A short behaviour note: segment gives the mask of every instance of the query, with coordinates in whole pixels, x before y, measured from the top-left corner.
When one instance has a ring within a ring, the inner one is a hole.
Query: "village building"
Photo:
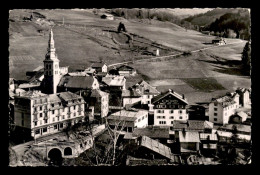
[[[208,155],[216,155],[217,149],[218,138],[216,133],[199,133],[201,145],[200,151],[205,155],[207,154]]]
[[[232,124],[241,124],[245,122],[247,120],[248,116],[245,112],[241,111],[234,114],[235,115],[230,116],[229,123]]]
[[[81,121],[84,121],[84,101],[82,97],[77,95],[70,92],[65,92],[47,95],[42,93],[38,91],[29,91],[22,93],[15,97],[14,110],[14,119],[15,125],[21,127],[29,129],[31,132],[31,136],[35,138],[54,133],[60,131],[69,126]]]
[[[105,13],[100,16],[102,19],[114,20],[114,16],[111,14]]]
[[[212,40],[212,44],[221,45],[225,45],[226,43],[225,39],[221,38],[223,37],[219,38],[217,37],[216,39]]]
[[[117,112],[112,114],[108,117],[107,116],[108,125],[109,125],[111,129],[115,129],[120,130],[122,129],[122,134],[128,133],[128,132],[132,133],[136,128],[144,128],[148,126],[148,111],[142,110],[135,111],[133,110],[129,111],[125,110],[121,110]]]
[[[109,110],[109,94],[98,89],[93,89],[91,92],[90,96],[87,98],[86,103],[88,103],[89,108],[93,108],[94,110],[94,111],[93,115],[96,120],[104,122],[104,117],[107,117]]]
[[[129,76],[133,76],[136,75],[136,70],[133,68],[127,65],[122,65],[118,67],[117,70],[119,74],[119,75],[127,77]]]
[[[229,121],[230,116],[234,114],[237,108],[238,110],[239,106],[239,95],[236,93],[231,93],[221,97],[217,98],[213,98],[209,105],[209,121],[214,123],[223,125],[228,123]]]
[[[91,76],[94,76],[96,72],[96,70],[90,67],[88,69],[87,67],[84,71],[85,73]]]
[[[185,97],[184,96],[177,93],[170,89],[168,89],[170,90],[163,93],[152,98],[151,104],[148,104],[149,108],[149,112],[153,112],[154,114],[154,125],[157,126],[171,126],[175,120],[181,120],[185,121],[189,119],[189,115],[188,115],[186,107],[187,107],[188,103]]]
[[[122,91],[123,107],[125,107],[130,104],[130,105],[138,102],[141,101],[141,94],[140,94],[136,91],[132,89],[128,89],[130,90],[124,90]]]
[[[102,83],[104,84],[104,88],[110,91],[121,91],[126,89],[126,80],[124,76],[116,76],[112,75],[108,75],[102,78]]]
[[[209,120],[208,111],[209,113],[208,109],[209,111],[209,105],[205,103],[196,103],[198,104],[193,104],[188,106],[189,118],[191,120]]]
[[[200,149],[200,140],[199,133],[197,132],[183,131],[179,131],[176,138],[178,141],[180,145],[180,153],[197,153]]]
[[[188,131],[193,132],[191,131],[202,133],[212,133],[212,132],[214,125],[213,123],[208,121],[195,120],[179,121],[177,120],[173,122],[173,124],[170,129],[176,132],[177,131]]]
[[[107,72],[107,64],[102,62],[96,62],[98,63],[93,63],[91,66],[91,68],[96,70],[96,72]]]
[[[235,91],[240,95],[239,98],[239,104],[242,106],[240,107],[250,108],[251,106],[250,90],[245,88],[239,88]]]
[[[135,85],[134,84],[133,89],[137,91],[140,95],[141,93],[141,104],[151,104],[151,102],[152,98],[160,94],[160,92],[156,89],[157,88],[150,85],[150,84],[143,80],[141,81]]]
[[[66,75],[62,77],[58,85],[58,92],[62,92],[67,91],[76,92],[80,90],[86,90],[99,89],[99,84],[98,80],[94,77],[90,76],[74,76]]]

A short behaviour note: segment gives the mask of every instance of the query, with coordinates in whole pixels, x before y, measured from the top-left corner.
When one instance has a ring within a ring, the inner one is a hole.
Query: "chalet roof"
[[[20,95],[15,95],[18,97],[23,97],[31,99],[32,98],[41,97],[46,96],[48,95],[40,92],[41,91],[36,91],[32,90],[34,91],[24,91],[20,92]]]
[[[200,133],[200,140],[204,140],[217,141],[218,140],[217,135],[216,133]]]
[[[182,142],[200,142],[199,135],[199,133],[197,132],[191,132],[187,131],[189,132],[186,131],[182,132],[184,131],[179,131],[179,141]]]
[[[89,88],[89,90],[92,86],[94,81],[94,78],[90,76],[63,76],[60,81],[58,85],[58,86],[70,88],[78,88],[85,89]]]
[[[22,88],[28,88],[39,87],[40,86],[40,82],[35,82],[37,83],[24,83],[19,85],[18,88],[24,89]]]
[[[195,120],[181,121],[175,120],[173,123],[173,129],[176,130],[183,130],[183,129],[187,131],[198,131],[208,129],[213,129],[213,125],[215,125],[211,122],[207,121]]]
[[[109,75],[105,77],[102,77],[102,81],[109,86],[124,86],[125,84],[125,80],[124,76],[111,76]]]
[[[97,63],[94,63],[90,66],[93,68],[102,68],[105,64],[106,66],[106,63],[102,63],[96,62]]]
[[[64,92],[53,94],[48,95],[49,101],[49,102],[53,103],[54,102],[61,102],[62,100],[67,101],[75,99],[82,98],[78,95],[73,93],[68,91],[69,92]]]
[[[251,127],[250,125],[238,124],[226,124],[226,125],[219,127],[218,130],[221,130],[232,131],[234,126],[236,126],[238,131],[242,132],[246,132],[251,133]]]
[[[110,115],[110,116],[114,116],[127,117],[132,117],[132,118],[136,117],[136,118],[140,116],[142,116],[149,113],[148,112],[148,111],[143,110],[133,111],[122,110],[120,111],[119,111]]]
[[[170,91],[167,91],[161,94],[156,96],[153,98],[152,99],[152,103],[154,103],[160,100],[161,99],[162,99],[170,94],[173,95],[173,96],[187,104],[188,104],[187,100],[182,98],[183,97],[179,94],[175,92],[170,89],[168,90]]]
[[[169,127],[149,127],[145,128],[136,128],[133,132],[133,136],[135,137],[142,136],[146,136],[152,138],[169,138]]]
[[[135,69],[127,65],[122,65],[118,67],[117,70],[120,71],[131,71]]]
[[[33,76],[28,79],[29,82],[32,82],[36,80],[39,80],[40,77],[44,76],[44,71],[43,70],[41,71],[37,71],[37,73]]]
[[[122,93],[122,97],[133,97],[131,98],[137,97],[135,98],[141,97],[141,94],[134,90],[123,90]]]
[[[159,95],[160,93],[156,88],[152,86],[148,83],[145,81],[143,80],[141,81],[135,85],[134,84],[134,89],[135,87],[136,91],[143,95],[146,94]]]
[[[140,146],[146,147],[147,148],[167,158],[173,160],[175,160],[174,156],[171,152],[171,149],[163,144],[146,136],[142,136],[141,139]]]
[[[212,102],[216,102],[224,107],[224,108],[236,103],[234,100],[234,99],[233,97],[237,94],[229,94],[231,95],[226,95],[218,98],[214,98],[213,97]]]
[[[94,89],[91,91],[91,95],[89,96],[94,97],[102,97],[110,94],[108,93],[107,93],[98,89]]]
[[[37,72],[44,69],[44,67],[43,66],[39,66],[32,71]]]
[[[220,130],[216,131],[217,135],[221,137],[224,137],[231,138],[233,134],[231,133],[233,132],[227,131],[218,131]],[[237,135],[239,139],[243,139],[249,141],[251,140],[251,135],[241,134],[237,134]]]
[[[241,111],[236,114],[236,115],[242,117],[240,118],[246,119],[248,116],[245,112]]]

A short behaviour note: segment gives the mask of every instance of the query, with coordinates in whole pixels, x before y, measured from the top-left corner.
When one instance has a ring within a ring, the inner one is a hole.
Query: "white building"
[[[144,110],[132,111],[128,110],[122,110],[112,114],[107,118],[109,126],[110,126],[113,130],[116,126],[118,130],[122,127],[123,127],[123,131],[128,132],[134,132],[132,131],[136,128],[144,128],[148,126],[148,111]]]
[[[221,124],[223,125],[228,123],[230,118],[234,113],[235,115],[236,109],[240,108],[239,107],[239,95],[236,93],[230,93],[232,94],[228,95],[216,99],[212,99],[211,103],[209,105],[209,121],[214,123]]]
[[[242,107],[249,108],[251,107],[251,101],[250,94],[250,90],[245,88],[239,88],[235,91],[240,95],[239,100],[239,102]]]
[[[188,120],[189,116],[187,112],[187,107],[188,103],[184,95],[181,95],[177,93],[170,89],[166,92],[154,97],[149,105],[149,111],[154,113],[154,125],[157,126],[172,126],[174,120],[180,120],[184,121]]]
[[[84,121],[84,113],[85,109],[84,104],[85,103],[82,97],[77,95],[70,92],[65,92],[54,94],[47,95],[42,93],[38,91],[30,91],[22,93],[15,97],[14,112],[14,117],[15,125],[25,128],[31,129],[31,136],[37,138],[46,135],[54,133],[60,131],[70,125],[72,125],[80,121]]]

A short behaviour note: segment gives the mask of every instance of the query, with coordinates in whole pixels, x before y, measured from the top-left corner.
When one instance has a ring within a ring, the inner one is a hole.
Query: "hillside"
[[[241,72],[239,62],[243,48],[246,42],[238,39],[227,39],[227,43],[238,43],[233,45],[226,45],[219,47],[201,51],[187,56],[181,56],[177,58],[169,58],[169,60],[149,60],[148,58],[154,57],[155,50],[160,49],[160,55],[166,55],[177,54],[189,51],[211,47],[210,43],[214,36],[205,35],[199,32],[192,30],[187,30],[177,25],[170,22],[165,22],[154,19],[150,20],[142,19],[125,19],[117,16],[114,20],[101,19],[99,14],[95,15],[92,9],[86,10],[33,10],[46,17],[39,21],[35,20],[23,20],[23,16],[29,18],[32,12],[31,10],[14,10],[10,12],[9,33],[9,39],[10,43],[9,52],[10,55],[9,60],[10,76],[19,79],[26,79],[25,74],[27,70],[31,70],[43,64],[48,42],[48,31],[51,25],[54,25],[53,29],[56,51],[60,60],[60,66],[69,66],[70,70],[90,66],[93,62],[103,60],[109,64],[127,61],[136,61],[130,65],[137,69],[138,75],[129,80],[127,86],[137,82],[141,79],[145,79],[161,91],[171,88],[186,95],[190,103],[209,100],[213,97],[222,93],[232,90],[238,86],[247,87],[251,86],[250,77],[244,76]],[[134,39],[132,43],[128,41],[128,36],[122,33],[116,32],[119,22],[123,22],[128,32]]]
[[[247,9],[235,8],[219,8],[215,9],[208,11],[205,13],[200,14],[188,17],[183,20],[189,22],[194,25],[205,26],[209,25],[213,22],[218,18],[227,13],[238,13],[238,12],[243,14],[244,13],[248,12]]]

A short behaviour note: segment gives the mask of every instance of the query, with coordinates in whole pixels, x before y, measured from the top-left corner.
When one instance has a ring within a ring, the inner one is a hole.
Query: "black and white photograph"
[[[251,103],[251,9],[239,7],[233,8],[193,8],[103,8],[35,9],[25,8],[9,9],[8,26],[9,41],[8,52],[9,68],[8,135],[9,167],[61,167],[126,166],[130,167],[157,166],[163,167],[189,165],[252,165]]]

